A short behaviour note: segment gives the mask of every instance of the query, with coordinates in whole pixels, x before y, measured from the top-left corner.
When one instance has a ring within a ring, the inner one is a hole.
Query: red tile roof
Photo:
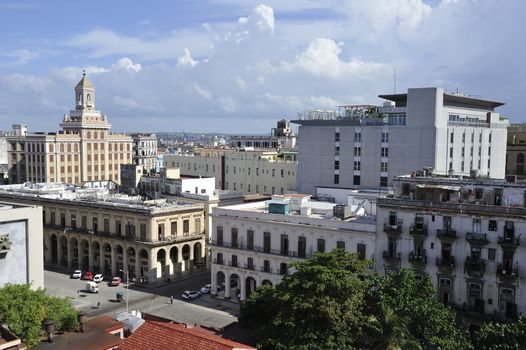
[[[188,328],[182,325],[178,324],[150,321],[146,321],[141,327],[121,343],[120,349],[123,350],[234,350],[257,350],[254,348],[246,345],[222,338],[218,336],[205,333],[196,329]]]

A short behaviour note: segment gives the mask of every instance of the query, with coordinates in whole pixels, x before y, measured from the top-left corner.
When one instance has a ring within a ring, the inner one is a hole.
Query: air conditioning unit
[[[333,217],[338,218],[343,220],[353,216],[353,212],[351,206],[343,205],[335,205],[333,208]]]

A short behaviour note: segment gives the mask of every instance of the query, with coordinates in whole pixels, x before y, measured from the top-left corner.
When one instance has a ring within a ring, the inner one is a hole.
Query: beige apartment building
[[[20,203],[42,206],[44,227],[44,264],[50,266],[102,273],[108,278],[115,275],[123,276],[123,272],[127,271],[131,280],[147,285],[176,280],[206,265],[206,238],[203,205],[181,201],[170,201],[164,200],[144,201],[137,197],[115,194],[104,188],[82,188],[64,184],[52,183],[42,184],[26,183],[24,184],[0,186],[0,199]]]
[[[516,175],[520,179],[526,178],[525,160],[526,158],[526,124],[522,123],[523,124],[513,124],[508,126],[506,158],[506,175]]]
[[[8,150],[9,178],[10,183],[22,183],[27,181],[40,182],[60,182],[78,184],[88,181],[110,180],[120,184],[120,164],[132,164],[132,138],[124,134],[108,132],[111,126],[107,117],[95,109],[95,88],[85,75],[75,87],[75,109],[63,117],[63,122],[59,124],[62,130],[58,132],[45,133],[41,132],[28,134],[26,125],[13,125],[13,132],[6,137],[9,144]]]
[[[265,150],[239,150],[226,148],[195,148],[192,154],[184,155],[164,155],[164,163],[165,167],[179,168],[182,175],[186,176],[209,177],[216,178],[216,189],[239,191],[248,194],[283,194],[297,189],[297,169],[296,152],[281,152]]]

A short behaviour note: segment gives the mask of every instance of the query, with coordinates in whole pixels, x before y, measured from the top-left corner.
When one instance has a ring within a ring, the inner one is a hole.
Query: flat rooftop
[[[86,206],[136,212],[140,213],[153,214],[176,211],[198,210],[204,207],[200,204],[191,203],[178,200],[169,200],[165,199],[151,200],[142,200],[140,196],[130,196],[123,194],[113,192],[105,188],[83,188],[72,185],[60,183],[29,183],[0,186],[0,198],[7,198],[33,200],[42,201],[59,204],[70,203],[75,206]]]
[[[394,181],[412,182],[426,184],[435,184],[457,186],[476,186],[513,187],[526,189],[526,182],[509,182],[503,179],[474,178],[464,177],[431,176],[421,176],[403,175],[394,177]]]

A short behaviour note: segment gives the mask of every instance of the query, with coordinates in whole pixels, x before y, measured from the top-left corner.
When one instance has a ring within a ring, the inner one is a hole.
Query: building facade
[[[0,288],[8,283],[15,284],[28,284],[35,289],[44,287],[43,242],[42,215],[42,207],[35,205],[22,205],[15,203],[2,201],[0,204]]]
[[[333,216],[335,204],[324,202],[310,201],[310,196],[302,195],[274,196],[272,200],[215,208],[212,213],[211,269],[212,275],[212,293],[235,300],[243,300],[257,287],[263,284],[276,285],[289,271],[289,263],[312,257],[315,252],[325,252],[338,248],[342,248],[349,252],[357,253],[363,259],[374,258],[376,221],[374,217],[366,215],[364,209],[356,206],[347,208],[354,212],[351,216],[340,219]]]
[[[293,149],[296,145],[296,136],[293,132],[290,126],[290,121],[283,119],[277,122],[277,128],[272,128],[270,136],[256,135],[248,135],[230,136],[229,141],[230,146],[240,148],[269,149],[275,149],[286,148]]]
[[[352,106],[342,106],[339,112],[327,111],[310,111],[291,122],[299,124],[298,189],[301,193],[316,194],[316,186],[348,188],[361,186],[375,188],[390,186],[393,176],[404,175],[425,167],[432,168],[435,174],[469,176],[473,173],[500,179],[505,177],[505,147],[508,121],[500,118],[495,109],[504,103],[445,93],[442,88],[415,88],[404,94],[380,95],[386,101],[382,107],[368,105]]]
[[[203,206],[198,204],[164,200],[144,201],[137,197],[130,197],[125,195],[112,193],[104,188],[82,188],[61,184],[41,184],[28,183],[21,185],[10,185],[0,186],[0,199],[21,203],[43,206],[44,238],[44,260],[46,265],[62,268],[87,270],[108,275],[123,275],[123,271],[128,271],[130,279],[147,284],[153,284],[177,279],[187,275],[200,266],[206,264],[206,238]]]
[[[249,194],[280,194],[297,190],[297,162],[295,153],[284,153],[273,151],[240,151],[232,149],[194,149],[194,154],[184,155],[164,155],[164,167],[175,167],[180,168],[181,174],[185,176],[204,177],[215,177],[216,189],[239,191]]]
[[[526,231],[526,186],[508,183],[502,180],[461,179],[420,176],[401,176],[394,179],[394,195],[390,198],[379,198],[377,212],[377,239],[376,268],[378,272],[396,271],[402,267],[412,268],[419,274],[429,274],[437,291],[437,297],[441,302],[457,307],[462,310],[498,315],[504,318],[513,318],[526,312],[526,285],[524,281],[526,252],[520,238],[521,234]]]
[[[526,124],[513,124],[508,127],[506,159],[506,175],[516,175],[520,179],[526,178],[525,162],[526,150]]]
[[[157,154],[157,139],[155,134],[133,133],[129,136],[131,136],[133,140],[133,163],[136,165],[142,166],[146,173],[154,172],[156,170]]]
[[[110,180],[120,184],[120,164],[132,164],[132,137],[122,134],[109,132],[110,126],[108,118],[95,109],[95,88],[84,75],[75,88],[75,109],[65,116],[60,124],[62,131],[50,133],[28,133],[26,125],[13,125],[13,132],[6,137],[8,143],[9,179],[10,183],[22,183],[27,181],[40,182],[60,182],[76,184],[88,181]]]

